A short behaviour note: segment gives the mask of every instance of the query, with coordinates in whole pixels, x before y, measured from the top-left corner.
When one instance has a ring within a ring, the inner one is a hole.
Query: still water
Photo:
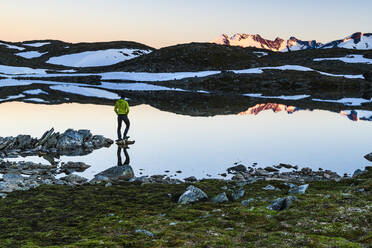
[[[280,163],[287,163],[304,167],[330,169],[339,173],[352,173],[355,169],[362,168],[370,163],[362,157],[372,151],[372,121],[353,121],[341,114],[322,110],[304,110],[293,112],[293,107],[279,106],[282,110],[249,111],[236,115],[224,115],[212,117],[192,117],[161,111],[148,105],[140,105],[131,108],[130,116],[131,126],[129,134],[136,142],[128,151],[130,162],[137,176],[159,174],[175,175],[179,169],[183,172],[174,177],[181,178],[194,175],[199,178],[217,177],[236,162],[240,162],[248,166],[256,162],[260,167],[271,166]],[[0,104],[1,123],[0,128],[0,136],[15,136],[19,134],[28,134],[34,137],[40,137],[47,130],[54,126],[56,131],[63,132],[68,128],[79,129],[90,129],[93,134],[100,134],[116,140],[116,118],[112,106],[81,104],[44,105],[18,102]],[[79,175],[91,178],[96,174],[118,163],[117,146],[113,145],[109,148],[103,148],[83,157],[61,157],[61,161],[81,161],[93,166]],[[48,163],[43,158],[35,157],[12,159]],[[122,152],[123,162],[125,158]]]

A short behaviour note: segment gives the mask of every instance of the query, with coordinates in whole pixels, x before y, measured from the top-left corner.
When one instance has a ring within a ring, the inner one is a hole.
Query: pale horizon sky
[[[224,33],[231,35],[237,33],[259,34],[266,39],[274,39],[278,36],[286,40],[291,36],[304,40],[316,39],[317,41],[324,42],[342,38],[355,32],[372,32],[372,16],[369,12],[372,8],[372,0],[356,0],[352,1],[340,0],[314,0],[310,1],[270,0],[261,1],[239,0],[189,0],[185,1],[163,0],[154,1],[148,0],[32,0],[1,0],[0,31],[0,40],[14,42],[19,41],[43,39],[55,39],[70,42],[84,42],[126,40],[139,42],[156,48],[183,43],[193,42],[209,42]]]

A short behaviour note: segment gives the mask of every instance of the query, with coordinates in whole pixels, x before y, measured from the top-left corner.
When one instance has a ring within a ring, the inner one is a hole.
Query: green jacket
[[[122,114],[128,115],[129,111],[129,105],[127,101],[122,99],[118,100],[115,104],[115,106],[114,110],[117,115]]]

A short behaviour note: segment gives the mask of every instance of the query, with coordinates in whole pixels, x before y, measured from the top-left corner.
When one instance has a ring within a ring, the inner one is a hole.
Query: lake
[[[148,105],[133,106],[129,115],[131,123],[129,134],[136,142],[128,151],[130,158],[130,164],[133,168],[136,176],[144,175],[165,174],[180,178],[195,176],[199,178],[219,178],[219,174],[224,172],[236,162],[249,166],[256,162],[260,168],[281,163],[286,163],[303,167],[330,169],[342,175],[368,165],[368,161],[362,157],[371,151],[372,122],[363,120],[355,121],[339,113],[322,110],[301,110],[291,106],[274,104],[267,107],[257,106],[237,115],[222,115],[211,117],[194,117],[161,111]],[[48,105],[17,102],[0,103],[0,113],[1,119],[0,136],[15,136],[19,134],[28,134],[34,137],[39,137],[53,126],[57,132],[64,132],[67,128],[80,129],[90,129],[93,134],[101,134],[112,139],[116,139],[116,117],[112,106],[73,103],[57,105]],[[118,164],[117,146],[113,145],[109,148],[103,148],[85,156],[77,157],[61,157],[61,161],[81,161],[93,166],[79,175],[92,179],[95,174]],[[42,158],[34,157],[12,159],[48,163]],[[177,174],[178,169],[183,172]]]

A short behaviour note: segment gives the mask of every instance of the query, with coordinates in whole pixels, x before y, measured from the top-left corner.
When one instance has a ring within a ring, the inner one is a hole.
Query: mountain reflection
[[[288,106],[283,104],[273,103],[261,103],[263,104],[258,104],[254,106],[249,108],[245,111],[238,113],[238,115],[257,115],[263,111],[270,110],[271,110],[275,113],[283,111],[285,111],[289,114],[291,114],[295,112],[301,110],[305,110],[294,106]]]
[[[256,104],[255,106],[249,108],[245,111],[238,113],[238,115],[257,115],[261,113],[262,111],[271,110],[275,113],[281,112],[284,111],[288,113],[288,115],[301,110],[304,111],[312,111],[312,109],[307,109],[299,108],[294,106],[290,106],[282,104],[274,103],[264,103],[260,104]],[[362,120],[365,121],[372,121],[372,111],[362,110],[344,110],[339,112],[341,115],[346,116],[349,120],[356,121]],[[334,111],[329,111],[332,112]]]

